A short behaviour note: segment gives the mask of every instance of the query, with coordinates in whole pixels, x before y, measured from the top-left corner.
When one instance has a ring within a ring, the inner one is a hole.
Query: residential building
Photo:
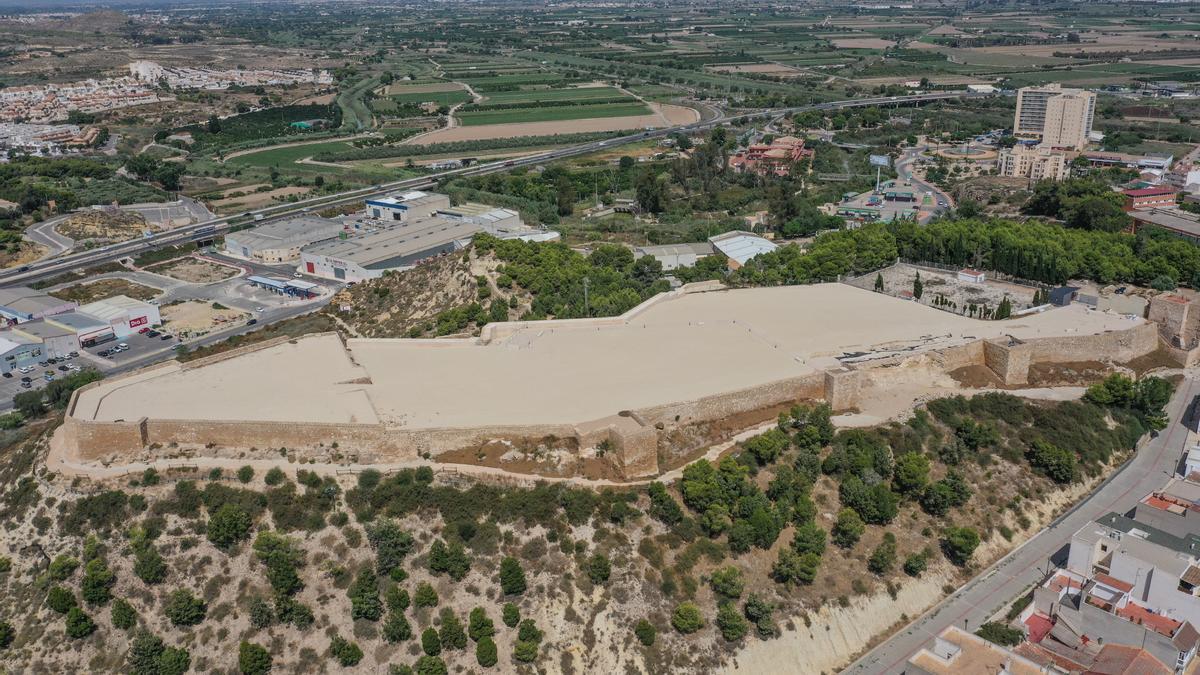
[[[1061,181],[1068,177],[1070,164],[1066,152],[1057,150],[1045,143],[1034,146],[1022,143],[1010,148],[999,149],[996,163],[997,173],[1002,176],[1027,178],[1033,181],[1046,180]]]
[[[1005,675],[1050,675],[1061,672],[1039,664],[1012,651],[968,632],[956,626],[950,626],[934,637],[932,644],[921,649],[909,658],[903,671],[904,675],[964,675],[976,673],[1001,673]]]
[[[1178,191],[1170,186],[1158,186],[1136,189],[1124,190],[1125,202],[1124,210],[1128,211],[1143,210],[1158,208],[1173,208],[1177,205]]]
[[[986,281],[986,273],[987,272],[971,268],[963,268],[957,272],[957,279],[960,281],[970,283],[981,284]]]
[[[26,287],[0,288],[0,319],[9,324],[22,323],[70,311],[77,307],[77,303],[56,298],[45,293]]]
[[[794,165],[803,158],[812,158],[813,150],[805,147],[804,139],[791,136],[774,138],[770,144],[752,144],[746,150],[735,153],[729,160],[729,166],[737,173],[753,173],[759,175],[768,175],[785,176],[789,175]]]
[[[735,230],[711,237],[708,240],[716,250],[727,256],[729,269],[738,269],[755,256],[773,251],[778,248],[774,243],[760,236],[748,232]]]
[[[377,199],[366,200],[367,217],[377,220],[409,222],[431,217],[439,210],[451,208],[449,197],[443,194],[433,193],[428,193],[421,191],[411,191],[400,194]]]
[[[1014,121],[1014,135],[1021,138],[1033,138],[1050,147],[1080,150],[1087,146],[1094,120],[1096,97],[1094,93],[1078,89],[1066,89],[1057,83],[1043,86],[1022,88],[1018,90],[1017,106]]]
[[[118,295],[81,306],[78,311],[109,324],[115,337],[119,339],[153,326],[161,324],[161,317],[157,306],[122,295]]]
[[[306,246],[339,237],[344,229],[342,224],[335,220],[306,215],[265,224],[226,235],[224,247],[225,252],[233,256],[258,261],[269,264],[291,262],[299,259],[301,249]]]

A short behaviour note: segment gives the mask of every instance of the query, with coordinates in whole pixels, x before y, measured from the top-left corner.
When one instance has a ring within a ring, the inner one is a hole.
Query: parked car
[[[170,340],[174,337],[173,336],[169,334],[165,334],[161,335],[160,340],[166,341]]]
[[[148,327],[143,327],[137,331],[140,334],[144,334],[148,333],[151,329]]]
[[[97,353],[98,356],[103,357],[107,357],[111,354],[111,350],[102,350],[98,352]]]
[[[79,352],[73,351],[68,354],[69,359],[70,358],[75,358],[79,356]]]
[[[8,378],[12,378],[13,374],[9,371],[5,371],[3,374],[3,377]]]
[[[28,373],[33,371],[35,367],[31,366],[24,366],[20,368],[19,367],[19,372],[24,373]]]
[[[160,335],[159,331],[151,330],[146,333],[146,337],[150,338],[154,338],[159,336]]]
[[[51,371],[46,371],[43,376],[45,380],[45,381],[50,382],[54,380],[54,375]]]
[[[23,376],[25,377],[20,378],[23,383],[27,383],[31,381],[31,378],[27,376]]]
[[[38,363],[38,366],[43,368],[47,366],[48,365],[48,361],[43,360]]]
[[[129,348],[129,345],[126,343],[119,343],[117,346],[118,349],[125,350]]]
[[[58,365],[58,370],[62,372],[66,372],[70,371],[70,367],[66,365]]]
[[[21,383],[21,387],[27,389],[32,387],[31,382],[27,381],[25,381]]]

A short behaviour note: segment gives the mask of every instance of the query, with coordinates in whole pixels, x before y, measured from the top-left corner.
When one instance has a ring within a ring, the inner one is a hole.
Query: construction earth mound
[[[920,360],[944,372],[970,365],[987,366],[1005,385],[1023,385],[1033,364],[1094,360],[1125,363],[1159,347],[1154,323],[1073,305],[1005,321],[977,320],[843,284],[729,290],[712,281],[658,295],[620,317],[488,324],[478,338],[436,340],[348,339],[332,334],[282,339],[183,364],[173,361],[89,385],[75,393],[60,434],[74,461],[116,463],[148,451],[286,448],[304,460],[334,448],[354,454],[358,463],[398,463],[496,442],[528,447],[531,443],[598,453],[624,480],[660,474],[666,437],[682,429],[733,419],[749,424],[771,420],[781,406],[800,400],[827,400],[835,410],[852,410],[871,373]]]

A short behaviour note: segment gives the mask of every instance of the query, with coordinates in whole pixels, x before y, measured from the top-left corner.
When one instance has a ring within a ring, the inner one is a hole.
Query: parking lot
[[[80,355],[51,364],[47,362],[45,367],[34,364],[32,372],[22,373],[17,370],[12,371],[11,376],[0,378],[0,400],[10,401],[12,397],[21,392],[39,389],[45,386],[48,382],[44,377],[45,373],[50,372],[56,380],[68,374],[73,371],[64,371],[60,368],[74,366],[81,369],[89,367],[97,368],[98,364],[86,356]],[[22,386],[22,378],[29,378],[29,387]]]
[[[142,334],[134,334],[124,338],[107,342],[84,350],[90,355],[94,356],[99,363],[107,363],[111,367],[118,366],[145,357],[150,354],[166,352],[178,344],[178,340],[173,337],[167,340],[162,339],[162,334],[152,337]],[[113,350],[121,344],[128,345],[128,348],[114,353]]]

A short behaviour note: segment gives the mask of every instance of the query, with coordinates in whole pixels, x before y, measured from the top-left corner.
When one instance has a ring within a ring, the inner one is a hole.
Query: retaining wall
[[[607,440],[612,450],[604,456],[626,479],[658,474],[657,449],[659,434],[675,428],[714,421],[801,400],[826,399],[837,411],[856,407],[861,386],[872,368],[923,357],[947,371],[970,365],[986,365],[1008,384],[1026,383],[1031,363],[1091,360],[1124,362],[1154,351],[1159,345],[1156,325],[1148,323],[1122,330],[1093,335],[1021,340],[1009,339],[978,340],[964,345],[850,367],[844,366],[712,396],[644,408],[590,422],[467,428],[401,429],[371,424],[342,424],[205,420],[141,420],[109,422],[86,421],[73,416],[79,395],[96,383],[74,393],[62,431],[82,460],[95,460],[109,455],[138,453],[150,445],[218,446],[237,449],[286,447],[302,454],[337,443],[339,449],[373,461],[404,461],[426,453],[435,455],[502,439],[518,444],[553,439],[571,439],[578,448],[592,448]],[[279,344],[285,337],[182,365],[183,369],[200,367]]]

